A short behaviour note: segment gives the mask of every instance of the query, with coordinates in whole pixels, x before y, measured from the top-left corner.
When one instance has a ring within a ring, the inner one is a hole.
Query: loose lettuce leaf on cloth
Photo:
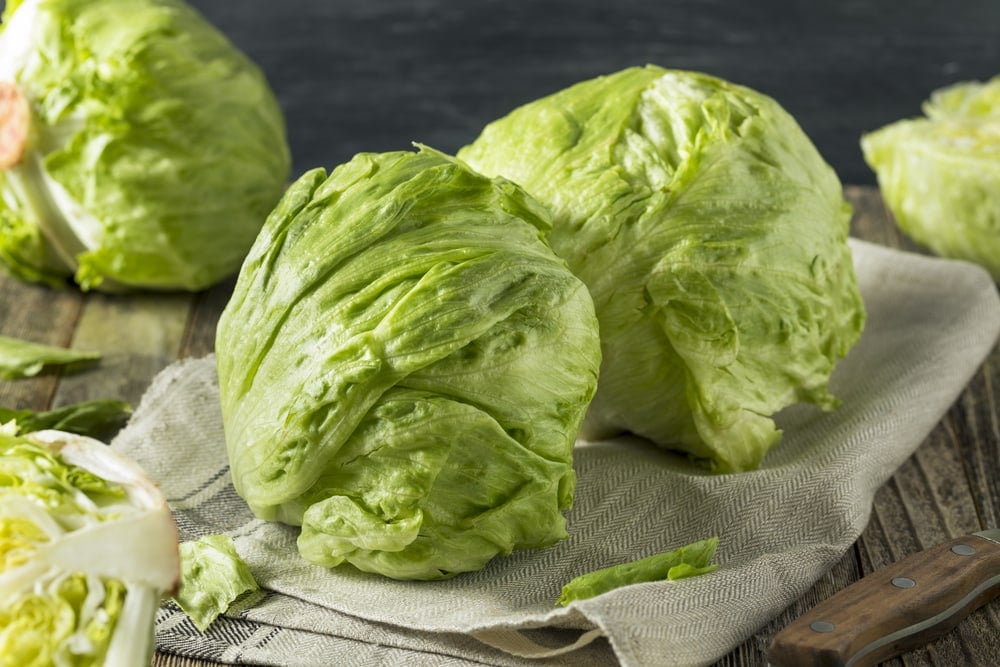
[[[100,357],[98,353],[71,349],[48,345],[0,335],[0,379],[9,380],[31,377],[48,370],[59,368],[72,372],[98,361]]]
[[[866,160],[876,174],[881,191],[900,228],[914,240],[943,256],[978,262],[989,270],[996,280],[1000,281],[1000,79],[999,75],[985,82],[965,82],[935,91],[923,106],[925,117],[900,120],[863,136],[860,143]]]
[[[590,288],[600,322],[603,359],[598,390],[584,423],[587,438],[630,432],[704,460],[721,473],[752,469],[781,438],[771,416],[787,405],[804,401],[833,409],[837,399],[826,388],[832,368],[858,338],[865,319],[846,242],[850,213],[840,182],[793,118],[774,100],[756,91],[705,74],[646,66],[591,79],[532,102],[489,124],[475,141],[457,154],[482,174],[510,178],[554,212],[550,244]]]
[[[181,0],[24,0],[6,3],[0,30],[0,262],[18,278],[61,287],[73,278],[82,288],[112,291],[127,289],[202,289],[235,272],[268,214],[284,190],[291,165],[282,112],[261,71],[197,11]]]
[[[167,604],[158,616],[157,639],[161,649],[182,655],[271,664],[385,664],[524,665],[524,655],[551,655],[551,664],[696,665],[717,661],[803,594],[848,551],[867,523],[874,493],[926,438],[992,350],[1000,332],[1000,302],[995,284],[983,270],[970,264],[912,255],[855,241],[852,248],[861,290],[871,316],[864,335],[834,374],[831,388],[843,402],[833,413],[800,404],[777,415],[786,436],[754,472],[719,476],[636,438],[578,443],[573,462],[579,477],[573,508],[567,515],[570,538],[548,549],[518,552],[479,571],[438,582],[394,581],[341,568],[331,570],[307,564],[296,556],[297,528],[256,520],[232,487],[223,435],[213,358],[178,362],[157,378],[113,446],[138,458],[162,484],[185,539],[221,532],[231,535],[266,595],[261,602],[233,617],[220,617],[206,633],[200,633],[180,610]],[[624,587],[559,609],[552,605],[565,582],[580,574],[704,538],[718,534],[717,570],[704,576]]]
[[[181,572],[180,587],[174,599],[201,631],[205,631],[217,617],[228,609],[241,596],[256,591],[259,587],[248,567],[238,554],[230,536],[215,534],[184,542],[180,546]]]
[[[591,598],[623,586],[656,581],[671,581],[714,571],[719,566],[710,562],[717,548],[719,538],[709,538],[637,560],[614,565],[580,575],[564,585],[557,603],[565,606],[576,600]]]

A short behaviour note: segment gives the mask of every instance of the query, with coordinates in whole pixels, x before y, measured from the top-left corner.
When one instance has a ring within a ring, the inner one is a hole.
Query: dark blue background
[[[875,178],[863,161],[857,142],[860,134],[902,117],[918,114],[921,103],[932,89],[963,79],[986,79],[1000,72],[1000,0],[797,1],[677,0],[536,0],[519,2],[494,0],[195,0],[193,4],[264,68],[286,112],[297,173],[314,166],[333,166],[357,152],[407,148],[414,139],[451,153],[475,137],[482,125],[519,104],[592,76],[647,62],[708,72],[768,92],[793,113],[846,183],[873,183]]]

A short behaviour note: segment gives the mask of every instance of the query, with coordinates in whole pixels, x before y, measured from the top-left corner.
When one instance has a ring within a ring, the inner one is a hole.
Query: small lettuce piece
[[[75,372],[91,365],[100,359],[101,354],[94,352],[75,350],[42,344],[0,335],[0,379],[9,380],[31,377],[58,367],[67,372]]]
[[[124,401],[98,399],[63,406],[46,411],[16,410],[0,407],[0,423],[15,422],[18,434],[50,429],[73,433],[99,439],[114,433],[125,424],[132,412],[132,406]]]
[[[182,542],[180,546],[181,574],[179,591],[174,599],[200,630],[204,631],[239,598],[248,593],[259,590],[259,586],[246,563],[239,556],[232,540],[228,535],[216,534],[204,536],[194,541]]]
[[[112,292],[138,289],[201,290],[236,272],[267,215],[286,187],[291,160],[281,109],[261,70],[195,9],[181,0],[25,0],[6,3],[0,33],[0,101],[9,111],[0,115],[0,261],[17,278],[65,287],[71,279],[84,288]]]
[[[963,82],[935,91],[923,105],[924,117],[903,119],[862,136],[861,145],[865,159],[876,174],[882,194],[898,225],[913,240],[941,256],[976,262],[986,268],[1000,282],[1000,79],[999,75],[985,82]]]
[[[27,667],[54,665],[102,665],[120,667],[149,664],[154,648],[153,624],[161,599],[175,589],[179,573],[177,531],[163,496],[138,465],[99,442],[79,435],[50,430],[16,436],[12,423],[0,427],[0,654],[5,664]]]
[[[301,526],[297,548],[306,560],[329,568],[347,564],[397,579],[441,579],[480,569],[493,558],[520,549],[547,547],[567,537],[565,512],[572,504],[576,475],[571,462],[576,435],[597,383],[600,354],[597,322],[588,291],[543,240],[550,223],[548,212],[509,180],[485,178],[449,156],[423,146],[416,152],[362,153],[331,171],[310,170],[290,187],[253,246],[217,327],[216,350],[222,413],[234,487],[258,517]]]
[[[664,69],[653,65],[628,69],[586,81],[527,104],[488,125],[458,157],[483,174],[510,178],[552,211],[553,228],[546,239],[589,288],[599,317],[603,358],[600,381],[581,434],[590,440],[630,432],[705,462],[718,473],[755,469],[781,436],[772,415],[795,402],[807,402],[832,410],[838,401],[828,390],[832,369],[859,338],[866,319],[847,239],[851,214],[839,180],[791,115],[770,96],[703,73]]]
[[[575,578],[564,586],[556,603],[565,606],[574,601],[591,598],[617,588],[638,583],[658,581],[670,581],[704,574],[714,570],[719,566],[710,562],[715,554],[718,544],[718,537],[712,537],[666,552],[658,554],[639,560],[621,564],[590,572]]]

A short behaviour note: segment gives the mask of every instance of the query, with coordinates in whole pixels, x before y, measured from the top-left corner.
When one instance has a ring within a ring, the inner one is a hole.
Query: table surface
[[[902,557],[955,536],[1000,524],[1000,413],[997,390],[1000,385],[1000,346],[996,347],[954,405],[917,451],[877,493],[869,524],[855,545],[807,594],[728,655],[719,665],[762,665],[767,644],[778,629],[826,597],[864,575]],[[177,358],[200,357],[212,351],[216,321],[232,289],[231,280],[199,294],[109,296],[33,286],[0,275],[0,334],[103,353],[99,367],[78,375],[40,377],[0,383],[0,406],[41,409],[89,399],[120,398],[136,405],[154,375]],[[972,614],[945,637],[890,663],[896,665],[1000,665],[1000,601],[995,601]],[[877,191],[871,186],[850,186],[844,192],[855,207],[852,235],[884,245],[918,251],[890,222]],[[157,667],[190,667],[212,664],[158,653],[153,663]]]

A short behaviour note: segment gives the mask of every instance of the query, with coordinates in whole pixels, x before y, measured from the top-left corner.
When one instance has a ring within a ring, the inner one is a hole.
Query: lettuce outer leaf
[[[131,405],[122,401],[97,399],[63,406],[46,411],[16,410],[0,407],[0,424],[5,424],[12,421],[16,423],[17,434],[21,434],[48,429],[53,429],[100,439],[114,434],[125,424],[132,412]]]
[[[515,549],[548,546],[566,537],[564,511],[571,505],[575,481],[571,454],[579,426],[595,388],[600,358],[597,324],[588,291],[543,241],[549,214],[509,181],[483,178],[451,158],[423,146],[415,153],[360,154],[328,175],[313,169],[293,184],[268,221],[246,261],[217,330],[216,353],[226,437],[235,487],[258,516],[302,526],[298,544],[303,557],[330,568],[344,563],[399,579],[438,579],[483,567],[490,559]]]
[[[716,569],[718,565],[710,562],[714,556],[718,545],[718,537],[713,537],[683,546],[676,549],[637,560],[608,567],[578,576],[564,586],[556,603],[565,607],[574,601],[591,598],[623,586],[656,581],[670,581],[708,573]]]
[[[180,586],[175,601],[191,618],[197,627],[203,632],[242,595],[259,590],[259,586],[246,563],[239,557],[232,539],[227,535],[217,534],[204,536],[194,541],[183,542],[180,546],[181,572]]]
[[[181,0],[27,0],[8,4],[0,36],[0,78],[15,83],[30,103],[31,117],[27,151],[20,164],[0,173],[0,260],[19,278],[59,286],[73,279],[85,289],[201,289],[235,273],[267,215],[284,190],[291,164],[282,112],[261,71],[200,15]]]
[[[764,94],[706,75],[647,66],[589,80],[525,105],[488,125],[474,142],[457,156],[484,174],[510,178],[552,210],[554,226],[548,242],[590,289],[600,321],[603,358],[600,383],[585,424],[585,437],[600,438],[629,431],[702,460],[721,473],[754,469],[781,437],[771,415],[790,404],[806,400],[828,409],[837,404],[826,388],[834,365],[859,338],[865,316],[846,239],[851,212],[836,176],[786,110]]]
[[[1000,282],[1000,75],[986,82],[964,82],[934,92],[923,107],[925,117],[901,120],[862,136],[861,145],[866,160],[876,174],[883,196],[899,227],[915,241],[939,255],[979,263]]]
[[[100,354],[94,352],[75,350],[4,336],[0,336],[0,379],[8,380],[28,378],[60,367],[64,372],[76,372],[95,363],[100,359]]]

